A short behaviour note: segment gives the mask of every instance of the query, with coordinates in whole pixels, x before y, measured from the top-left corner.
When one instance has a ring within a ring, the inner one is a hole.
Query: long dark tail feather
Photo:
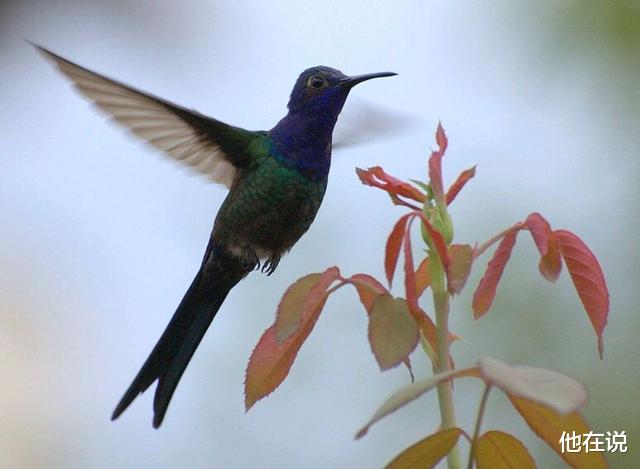
[[[219,248],[210,247],[201,267],[161,337],[113,412],[112,420],[118,418],[137,396],[147,390],[154,381],[158,380],[153,403],[154,416],[153,425],[155,429],[161,425],[171,399],[178,383],[197,347],[228,293],[255,266],[247,263]]]

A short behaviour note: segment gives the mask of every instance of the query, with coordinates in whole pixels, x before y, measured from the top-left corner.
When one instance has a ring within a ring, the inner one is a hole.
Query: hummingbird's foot
[[[278,265],[281,258],[279,255],[274,255],[270,257],[264,262],[264,263],[261,270],[262,273],[266,273],[269,276],[275,271]]]
[[[241,259],[242,263],[248,271],[259,270],[261,265],[259,257],[255,250],[248,247],[245,247],[242,251]]]

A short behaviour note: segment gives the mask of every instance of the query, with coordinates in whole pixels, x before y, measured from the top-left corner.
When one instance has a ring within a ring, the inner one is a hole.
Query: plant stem
[[[436,252],[432,251],[434,253],[431,257],[430,264],[432,279],[432,289],[436,320],[436,331],[438,343],[437,355],[438,359],[437,373],[443,373],[451,370],[449,356],[449,328],[448,324],[449,314],[449,297],[446,287],[444,268],[440,259]],[[453,401],[451,382],[447,381],[439,384],[437,390],[441,417],[442,429],[456,428],[455,411]],[[448,468],[457,469],[461,467],[459,451],[456,445],[447,456]]]
[[[519,230],[523,228],[523,223],[519,222],[504,230],[493,237],[481,245],[480,246],[476,246],[473,253],[473,257],[476,258],[482,254],[495,243],[511,232]]]
[[[471,443],[471,448],[469,454],[467,469],[472,469],[478,436],[479,436],[480,430],[489,393],[491,389],[491,385],[487,384],[484,390],[479,407],[473,435]]]

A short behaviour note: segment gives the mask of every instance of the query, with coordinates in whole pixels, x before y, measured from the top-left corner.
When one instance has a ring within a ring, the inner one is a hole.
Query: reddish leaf
[[[245,407],[248,411],[255,403],[275,390],[287,376],[300,348],[311,332],[324,306],[325,298],[321,305],[305,318],[295,334],[279,345],[276,338],[275,325],[268,328],[262,336],[252,353],[247,368],[245,376]]]
[[[549,247],[549,242],[553,236],[552,231],[548,222],[543,216],[536,212],[534,212],[528,216],[524,223],[526,227],[530,232],[542,257],[547,254]]]
[[[517,469],[536,468],[535,462],[524,445],[515,437],[507,433],[500,431],[489,431],[484,434],[477,440],[475,448],[475,458],[478,469]]]
[[[362,183],[369,186],[381,188],[391,195],[402,196],[421,203],[425,202],[427,199],[426,195],[407,182],[403,181],[388,174],[380,167],[376,166],[364,170],[360,168],[356,168],[356,172]],[[402,203],[402,201],[394,199],[394,202],[398,202]]]
[[[487,269],[478,286],[474,294],[472,305],[475,319],[482,317],[489,309],[495,297],[497,286],[502,275],[516,241],[517,231],[510,231],[504,236],[489,263]]]
[[[416,215],[420,217],[427,232],[436,249],[445,268],[447,268],[450,261],[447,246],[441,233],[434,228],[429,221],[425,215],[421,212],[415,212]]]
[[[431,189],[437,202],[445,202],[443,185],[442,180],[442,157],[445,155],[440,151],[434,151],[429,158],[429,182],[431,185]]]
[[[434,196],[437,201],[444,201],[444,197],[442,175],[442,170],[441,165],[442,155],[438,152],[433,152],[429,160],[429,173],[430,183]]]
[[[374,302],[377,297],[382,294],[389,294],[388,290],[372,276],[365,274],[355,274],[345,281],[355,286],[362,303],[368,314],[371,314],[371,310]],[[411,363],[408,355],[403,361],[403,362],[409,371],[412,383],[414,381],[414,377]]]
[[[603,355],[603,341],[602,334],[607,322],[609,307],[609,295],[603,272],[595,256],[579,237],[566,230],[555,230],[554,234],[557,240],[563,258],[579,296],[592,324],[598,339],[598,351],[601,359]]]
[[[429,287],[431,283],[431,274],[429,264],[429,258],[425,257],[420,264],[417,269],[415,273],[416,285],[416,294],[418,298],[421,297],[425,290],[425,289]]]
[[[386,293],[375,299],[369,318],[369,341],[376,360],[383,371],[396,366],[408,358],[409,354],[415,349],[419,338],[417,325],[408,309],[405,299],[396,299]]]
[[[465,284],[469,275],[473,260],[473,250],[471,246],[454,244],[450,246],[450,262],[447,268],[446,274],[447,272],[448,291],[452,294],[457,294],[461,291]]]
[[[550,242],[549,249],[546,255],[542,256],[539,263],[539,270],[544,278],[553,283],[557,280],[562,268],[562,261],[557,240],[554,235]]]
[[[408,307],[420,329],[427,340],[432,347],[437,350],[436,328],[433,322],[429,317],[419,306],[417,299],[417,282],[413,266],[413,261],[410,238],[408,230],[404,242],[405,268],[405,287]],[[450,333],[449,340],[456,340],[458,337]]]
[[[264,397],[276,389],[286,377],[300,348],[312,330],[323,308],[328,296],[327,289],[330,284],[340,277],[339,270],[333,267],[321,274],[310,274],[298,280],[285,293],[279,306],[277,318],[273,326],[266,330],[253,351],[247,367],[245,379],[245,406],[247,410],[254,405],[256,401]],[[279,342],[277,335],[277,325],[289,334],[282,334],[287,337]]]
[[[369,168],[370,170],[375,177],[386,184],[387,189],[386,190],[401,196],[407,197],[418,202],[425,202],[427,199],[426,195],[407,182],[403,181],[388,174],[380,167]]]
[[[301,277],[288,287],[281,299],[277,309],[275,325],[276,331],[286,330],[288,336],[298,327],[302,314],[303,306],[305,299],[314,285],[318,283],[322,277],[322,273],[314,273]],[[280,342],[288,337],[284,337]]]
[[[442,125],[439,121],[438,124],[436,134],[436,141],[439,147],[439,151],[443,154],[444,154],[448,146],[448,140]]]
[[[411,221],[409,221],[408,227],[405,233],[404,240],[404,251],[405,261],[404,265],[406,298],[410,309],[414,310],[418,309],[418,304],[417,297],[415,271],[414,272],[410,232]]]
[[[385,251],[385,271],[388,283],[391,287],[396,266],[406,229],[408,217],[412,214],[408,214],[401,217],[394,226],[387,240]]]
[[[385,287],[373,277],[367,274],[355,274],[347,280],[354,285],[358,293],[360,300],[369,314],[375,300],[380,294],[389,293]]]
[[[428,162],[430,184],[436,201],[440,203],[444,203],[445,199],[443,186],[442,167],[442,160],[448,144],[444,130],[440,122],[436,132],[436,141],[439,147],[438,151],[433,151]]]
[[[446,201],[447,205],[450,205],[456,197],[460,191],[469,180],[475,176],[476,167],[474,165],[473,167],[463,171],[458,177],[456,181],[452,184],[446,194]]]
[[[438,362],[436,354],[438,349],[438,342],[436,328],[435,324],[425,311],[417,306],[413,308],[409,305],[409,309],[420,331],[426,340],[429,346],[434,353],[433,355],[429,355],[433,365],[437,368]],[[448,336],[449,344],[461,338],[450,332]],[[456,369],[453,365],[453,360],[450,355],[450,369]]]
[[[321,274],[310,274],[301,278],[289,287],[283,296],[278,306],[275,323],[276,337],[280,345],[283,342],[296,332],[301,322],[303,317],[308,316],[313,310],[326,301],[327,294],[327,290],[332,283],[340,277],[340,273],[338,267],[331,267]]]
[[[430,468],[435,467],[439,461],[447,455],[455,445],[463,431],[458,428],[451,428],[446,430],[441,431],[421,440],[405,450],[391,461],[386,467],[386,469],[401,469]]]
[[[434,354],[428,358],[432,359],[433,365],[437,367],[438,363],[437,355],[438,347],[437,330],[435,324],[425,311],[420,308],[413,310],[409,307],[418,325],[420,331],[431,348]]]
[[[573,452],[563,451],[560,441],[563,436],[564,432],[570,434],[574,432],[579,435],[587,434],[591,430],[577,412],[561,415],[549,408],[526,399],[508,396],[511,402],[530,428],[554,451],[568,464],[572,467],[593,469],[606,468],[607,464],[601,452],[585,451]]]
[[[538,213],[533,213],[525,220],[524,224],[531,234],[541,255],[541,259],[539,263],[539,270],[544,277],[551,282],[555,282],[560,274],[562,263],[556,239],[550,226],[546,219]]]

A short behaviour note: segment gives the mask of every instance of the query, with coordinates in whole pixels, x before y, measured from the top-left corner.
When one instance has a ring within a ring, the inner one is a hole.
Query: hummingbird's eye
[[[314,75],[308,79],[307,85],[313,88],[318,89],[325,87],[327,85],[327,81],[326,80],[323,76],[319,75]]]

